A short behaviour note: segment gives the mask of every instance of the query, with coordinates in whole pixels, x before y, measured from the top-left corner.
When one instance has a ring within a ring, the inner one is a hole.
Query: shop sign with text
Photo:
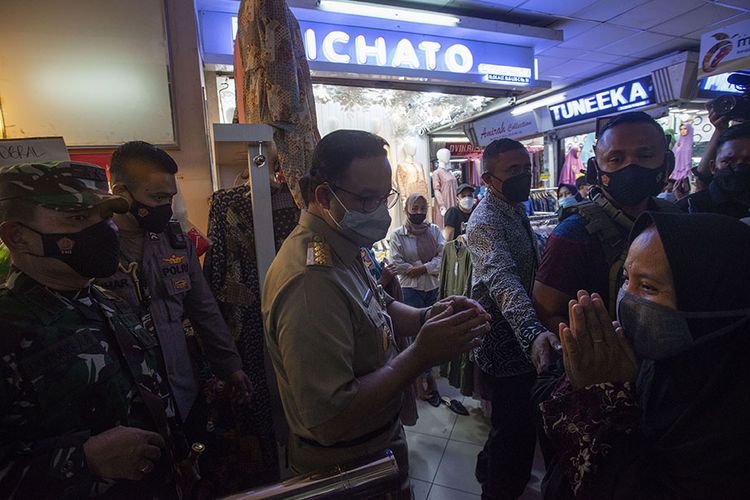
[[[549,109],[554,126],[559,126],[610,114],[632,110],[655,103],[656,99],[651,76],[647,76],[639,79],[630,81],[617,86],[606,89],[558,104],[549,106]]]
[[[473,123],[473,127],[477,142],[480,146],[484,147],[496,139],[509,138],[514,139],[531,136],[539,132],[537,121],[533,111],[515,116],[510,113],[504,113],[480,119]]]
[[[535,85],[533,48],[467,39],[438,36],[406,31],[395,31],[348,25],[345,15],[335,24],[300,19],[299,23],[307,58],[312,70],[371,75],[385,75],[410,79],[436,79],[517,87]],[[200,11],[201,39],[204,61],[214,64],[233,64],[233,41],[237,31],[236,15],[224,12]]]
[[[300,21],[307,58],[311,64],[311,68],[315,68],[317,63],[337,64],[343,72],[374,73],[384,69],[396,69],[409,70],[414,76],[430,74],[436,72],[468,79],[474,76],[477,82],[514,85],[528,85],[532,80],[533,54],[529,48],[403,32],[334,25],[307,21]]]
[[[750,68],[750,19],[714,30],[701,36],[698,78],[702,78],[723,73]]]
[[[471,144],[467,142],[465,143],[445,143],[445,148],[451,152],[451,155],[458,156],[463,156],[469,154],[479,153],[483,150],[479,147],[476,147]]]
[[[59,161],[64,161],[70,159],[63,137],[44,137],[42,138],[10,139],[0,139],[0,166],[26,163]]]

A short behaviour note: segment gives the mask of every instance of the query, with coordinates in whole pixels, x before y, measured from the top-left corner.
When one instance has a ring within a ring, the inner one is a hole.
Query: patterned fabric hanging
[[[202,472],[209,485],[204,485],[213,497],[226,495],[245,489],[278,481],[279,477],[277,448],[276,442],[285,436],[275,436],[272,415],[272,398],[264,362],[264,336],[260,299],[261,293],[258,273],[250,186],[244,185],[216,192],[212,197],[208,233],[212,243],[204,261],[204,272],[237,345],[245,370],[253,385],[252,401],[249,408],[234,408],[223,398],[215,380],[209,379],[204,386],[208,427],[218,445],[218,456],[210,465],[210,470]],[[272,191],[272,216],[276,250],[296,226],[300,213],[287,187]]]
[[[274,141],[278,150],[280,164],[298,207],[303,205],[299,184],[300,179],[309,165],[313,150],[320,137],[317,127],[317,122],[310,70],[305,55],[299,24],[284,0],[242,0],[239,8],[237,42],[235,50],[239,49],[239,54],[235,54],[235,70],[238,99],[238,116],[241,123],[267,123],[275,126]]]

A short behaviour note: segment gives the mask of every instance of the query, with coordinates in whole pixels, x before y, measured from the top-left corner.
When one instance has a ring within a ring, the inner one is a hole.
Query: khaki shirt
[[[366,270],[360,259],[360,249],[333,229],[323,220],[307,212],[302,212],[299,224],[283,244],[267,275],[262,298],[262,308],[269,353],[275,369],[282,401],[290,429],[294,435],[328,446],[358,439],[396,422],[389,432],[372,439],[385,449],[400,424],[396,421],[401,405],[400,394],[347,433],[333,427],[312,430],[337,416],[351,403],[359,388],[359,378],[382,367],[397,354],[393,339],[391,322],[385,310],[387,299]],[[350,458],[337,447],[336,462]],[[321,466],[329,460],[321,458]],[[320,447],[321,454],[329,449]]]

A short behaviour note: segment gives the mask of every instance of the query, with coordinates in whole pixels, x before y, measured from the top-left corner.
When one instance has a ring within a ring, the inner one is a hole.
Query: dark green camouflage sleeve
[[[0,383],[0,456],[0,498],[78,498],[88,496],[95,480],[87,469],[83,445],[90,435],[89,430],[32,440],[23,439],[32,432],[33,427],[41,425],[32,413],[34,404],[28,401],[28,393],[23,389],[31,384],[23,380],[14,368],[14,363],[4,356],[0,363],[1,378]]]

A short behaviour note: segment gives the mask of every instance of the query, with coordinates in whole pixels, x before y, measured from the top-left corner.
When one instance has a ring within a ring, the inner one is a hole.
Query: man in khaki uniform
[[[311,166],[301,185],[309,208],[301,214],[300,223],[285,242],[270,269],[264,287],[262,305],[268,348],[277,375],[282,401],[291,432],[289,447],[290,466],[297,472],[324,470],[336,465],[377,455],[390,447],[398,462],[405,490],[408,486],[408,452],[399,416],[403,389],[428,367],[444,362],[479,344],[479,338],[489,329],[488,316],[478,304],[465,298],[451,298],[423,311],[391,300],[372,279],[360,259],[360,250],[385,237],[391,221],[387,210],[399,197],[391,187],[391,172],[381,138],[362,131],[341,130],[324,137],[316,147]],[[395,346],[394,335],[417,336],[415,343],[400,354]]]

